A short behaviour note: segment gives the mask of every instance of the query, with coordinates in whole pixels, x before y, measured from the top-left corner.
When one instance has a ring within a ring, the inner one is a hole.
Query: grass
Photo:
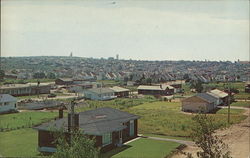
[[[105,101],[101,101],[87,100],[86,103],[90,106],[88,107],[78,108],[77,111],[83,111],[97,108],[102,107],[110,107],[122,110],[127,109],[130,107],[137,106],[141,104],[149,102],[154,102],[158,100],[154,98],[156,97],[150,96],[146,96],[143,98],[132,99],[130,98],[118,98],[111,100]]]
[[[250,108],[250,101],[236,101],[238,102],[234,102],[230,105],[232,106],[241,107],[246,107]]]
[[[163,141],[147,139],[145,138],[141,138],[125,145],[124,146],[113,150],[107,153],[103,154],[101,158],[163,158],[170,154],[170,153],[180,145],[179,143]]]
[[[37,150],[38,142],[38,136],[37,131],[34,130],[30,128],[24,128],[26,129],[21,129],[12,131],[4,132],[0,132],[0,155],[7,157],[31,157],[38,156],[39,152]]]
[[[180,112],[180,102],[154,102],[152,103],[145,103],[141,105],[132,107],[126,110],[131,113],[141,116],[138,122],[139,133],[144,134],[150,134],[170,136],[181,137],[187,137],[190,135],[191,129],[193,123],[192,118],[195,114],[184,114]],[[227,109],[221,109],[215,114],[210,115],[215,119],[215,123],[218,128],[227,127]],[[231,109],[231,123],[237,123],[247,117],[241,114],[245,110]]]
[[[58,116],[58,113],[56,112],[48,112],[30,111],[26,111],[28,112],[23,112],[11,114],[8,114],[0,115],[0,130],[4,131],[7,130],[12,130],[22,128],[31,127],[35,125],[37,125],[43,122],[46,122]]]

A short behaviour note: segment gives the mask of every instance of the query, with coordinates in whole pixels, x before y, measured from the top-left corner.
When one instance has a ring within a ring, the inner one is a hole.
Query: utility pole
[[[231,92],[230,88],[230,84],[227,80],[228,84],[228,124],[230,124],[230,102]]]

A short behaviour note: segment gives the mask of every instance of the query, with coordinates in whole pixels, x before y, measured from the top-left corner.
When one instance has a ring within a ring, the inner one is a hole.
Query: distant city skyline
[[[37,1],[19,0],[5,0],[1,2],[1,53],[2,57],[13,56],[70,56],[71,51],[74,56],[82,57],[105,58],[111,57],[121,59],[146,60],[187,60],[234,61],[240,60],[243,61],[249,60],[249,1],[245,0],[237,1],[138,1],[82,1],[78,0],[74,1],[52,0]]]

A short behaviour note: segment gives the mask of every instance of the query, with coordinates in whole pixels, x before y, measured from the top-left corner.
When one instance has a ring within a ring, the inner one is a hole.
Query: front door
[[[134,120],[131,120],[130,123],[130,136],[134,136]]]

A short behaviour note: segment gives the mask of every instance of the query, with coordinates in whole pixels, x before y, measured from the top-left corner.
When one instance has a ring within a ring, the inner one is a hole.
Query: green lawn
[[[26,111],[28,112],[23,112],[11,114],[8,114],[0,115],[0,130],[12,130],[20,128],[31,127],[35,125],[39,124],[43,122],[46,122],[58,116],[58,113],[56,112],[48,112],[30,111]]]
[[[33,157],[38,155],[40,153],[37,151],[38,143],[38,135],[36,130],[29,128],[24,128],[26,129],[12,130],[14,131],[4,132],[0,132],[0,155],[8,157]]]
[[[91,106],[89,107],[78,108],[77,111],[83,111],[93,109],[100,107],[110,107],[122,110],[127,109],[130,107],[136,106],[147,102],[154,102],[158,100],[155,97],[151,96],[146,96],[143,98],[132,98],[134,99],[128,98],[117,98],[112,100],[104,101],[100,101],[88,100],[85,102]]]
[[[179,143],[163,141],[147,139],[145,138],[141,138],[125,145],[124,146],[113,150],[109,152],[102,155],[102,158],[163,158],[170,154],[170,153],[180,145]]]
[[[250,108],[250,102],[248,101],[249,102],[245,101],[236,101],[238,102],[234,102],[230,105],[233,106],[242,107],[246,107]]]
[[[155,102],[151,103],[145,103],[139,106],[135,106],[125,110],[131,113],[141,116],[138,122],[139,133],[146,134],[152,134],[170,136],[184,137],[188,137],[191,131],[192,123],[193,123],[192,118],[195,114],[184,114],[180,112],[180,102]],[[208,114],[215,119],[215,123],[218,128],[227,126],[227,109],[221,109],[215,114]],[[241,114],[245,110],[231,109],[231,123],[237,123],[247,117]]]

